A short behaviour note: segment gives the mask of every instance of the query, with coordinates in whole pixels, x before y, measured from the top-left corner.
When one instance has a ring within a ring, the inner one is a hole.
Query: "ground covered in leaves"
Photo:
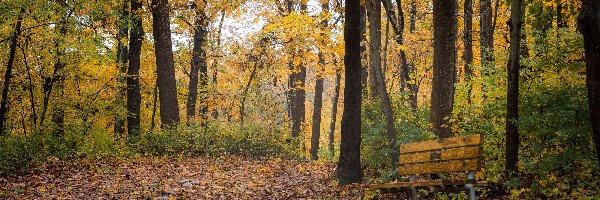
[[[51,161],[36,168],[16,175],[5,177],[0,177],[0,198],[19,199],[137,199],[144,198],[167,199],[181,198],[190,199],[324,199],[330,198],[339,199],[356,199],[365,193],[360,186],[337,187],[333,178],[334,165],[311,162],[276,159],[257,159],[227,156],[223,157],[184,158],[180,159],[154,158],[146,158],[121,161],[104,161],[100,162],[84,161],[69,162]]]

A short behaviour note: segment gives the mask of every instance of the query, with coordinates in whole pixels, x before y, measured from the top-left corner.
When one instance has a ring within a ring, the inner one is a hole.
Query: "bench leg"
[[[465,187],[468,188],[469,188],[469,200],[476,200],[475,187],[475,185],[473,184],[466,184]],[[475,171],[470,171],[467,176],[467,180],[475,180]]]
[[[411,187],[411,192],[410,197],[411,195],[411,200],[416,200],[418,199],[418,195],[417,190],[415,187]]]
[[[419,198],[416,187],[411,187],[411,192],[410,197],[411,195],[411,200],[417,200]],[[416,182],[416,175],[411,175],[410,177],[410,181],[412,182]]]

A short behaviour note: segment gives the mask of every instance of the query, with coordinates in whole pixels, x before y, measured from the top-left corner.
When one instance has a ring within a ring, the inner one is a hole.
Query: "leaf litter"
[[[307,161],[289,160],[274,158],[264,159],[233,156],[222,156],[220,157],[206,157],[171,159],[167,158],[144,158],[116,161],[91,161],[83,160],[67,162],[63,161],[50,161],[38,167],[19,174],[6,177],[0,177],[0,198],[15,199],[199,199],[358,199],[364,192],[364,186],[354,185],[339,188],[333,176],[335,165]]]

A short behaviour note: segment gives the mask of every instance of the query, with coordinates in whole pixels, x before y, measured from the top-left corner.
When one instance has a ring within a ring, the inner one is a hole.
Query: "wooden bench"
[[[400,146],[399,172],[400,177],[409,175],[410,179],[408,182],[397,182],[369,185],[370,188],[378,189],[387,192],[391,192],[411,190],[411,199],[418,199],[417,189],[429,188],[431,192],[444,192],[467,191],[471,200],[476,199],[474,187],[478,185],[475,179],[475,173],[480,170],[481,162],[481,156],[483,152],[483,135],[477,134],[450,138],[405,144]],[[426,181],[421,177],[426,177],[430,174],[452,173],[455,172],[467,172],[467,179],[450,179],[432,180],[428,177]],[[417,178],[419,174],[421,178]]]

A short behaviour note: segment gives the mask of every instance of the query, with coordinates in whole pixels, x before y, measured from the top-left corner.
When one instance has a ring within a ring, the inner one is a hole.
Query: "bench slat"
[[[436,151],[424,152],[409,154],[404,154],[400,156],[400,165],[405,164],[420,163],[438,161],[444,161],[462,159],[476,158],[481,157],[482,151],[480,146],[473,146],[469,147],[463,147],[447,149],[443,149],[440,151]]]
[[[474,181],[462,180],[435,180],[433,181],[411,182],[402,182],[388,183],[369,185],[370,188],[377,189],[401,188],[412,187],[436,186],[440,186],[459,185],[464,185],[468,183],[474,183]]]
[[[461,136],[443,139],[436,140],[432,140],[421,142],[405,144],[400,146],[400,153],[403,154],[417,152],[434,150],[441,149],[457,147],[470,146],[480,145],[483,140],[482,134],[472,134],[474,135]]]
[[[479,160],[454,160],[450,161],[435,163],[431,163],[415,164],[403,166],[399,166],[399,175],[425,174],[433,173],[448,172],[459,172],[474,171],[478,171],[480,166]]]

